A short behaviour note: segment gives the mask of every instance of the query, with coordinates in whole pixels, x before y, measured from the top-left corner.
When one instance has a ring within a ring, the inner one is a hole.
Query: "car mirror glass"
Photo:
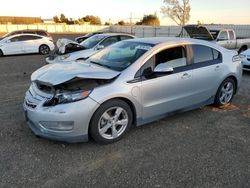
[[[155,67],[154,72],[155,73],[172,73],[174,71],[173,67],[170,66],[166,63],[163,63],[159,64]]]

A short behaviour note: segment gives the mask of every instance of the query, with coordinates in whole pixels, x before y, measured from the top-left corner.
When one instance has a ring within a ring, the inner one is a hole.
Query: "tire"
[[[108,144],[113,143],[121,139],[131,127],[133,118],[133,114],[130,107],[127,103],[123,101],[118,99],[114,99],[106,102],[101,105],[94,114],[91,121],[90,126],[90,134],[95,141],[100,144]],[[117,115],[115,114],[118,113]]]
[[[50,49],[49,46],[45,45],[41,45],[39,48],[39,53],[43,55],[46,55],[50,53]]]
[[[4,55],[1,49],[0,50],[0,57],[2,57]]]
[[[217,107],[226,105],[230,103],[233,99],[236,89],[236,85],[235,81],[231,78],[228,78],[223,81],[218,90],[215,97],[215,103],[214,103]]]

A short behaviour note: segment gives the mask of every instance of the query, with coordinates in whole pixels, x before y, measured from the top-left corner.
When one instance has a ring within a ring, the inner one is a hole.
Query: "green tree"
[[[98,16],[88,15],[82,18],[85,20],[83,21],[88,22],[93,25],[101,25],[101,20]]]
[[[53,19],[55,23],[60,23],[60,21],[58,17],[59,16],[54,16]]]
[[[63,23],[67,23],[67,25],[69,21],[67,17],[63,14],[61,14],[60,17],[60,22]]]
[[[158,26],[160,25],[160,21],[158,17],[155,15],[149,14],[151,15],[144,15],[143,19],[139,22],[136,23],[136,25],[147,25],[154,26]]]
[[[126,23],[122,20],[123,21],[119,21],[118,24],[119,25],[124,26],[125,24]]]

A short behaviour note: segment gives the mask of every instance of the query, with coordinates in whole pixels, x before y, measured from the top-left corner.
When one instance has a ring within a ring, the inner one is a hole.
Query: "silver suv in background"
[[[119,33],[106,33],[104,34],[96,34],[91,37],[90,37],[79,44],[77,42],[66,39],[60,39],[57,41],[57,45],[58,49],[55,53],[46,58],[46,62],[51,64],[52,63],[61,63],[76,60],[82,59],[86,59],[88,58],[99,51],[111,45],[120,41],[126,40],[134,38],[134,36],[129,34]]]
[[[140,126],[171,114],[197,108],[205,105],[214,104],[218,106],[225,105],[231,102],[241,83],[242,71],[241,61],[236,51],[228,50],[210,42],[200,40],[175,38],[145,38],[122,41],[111,46],[90,57],[87,61],[48,65],[41,68],[32,74],[31,79],[32,84],[26,94],[23,105],[28,125],[36,135],[46,138],[69,142],[76,142],[87,141],[90,134],[97,143],[106,144],[114,142],[122,138],[132,125]]]

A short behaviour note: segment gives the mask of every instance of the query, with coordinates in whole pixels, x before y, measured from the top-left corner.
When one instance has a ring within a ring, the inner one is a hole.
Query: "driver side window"
[[[162,51],[158,53],[149,59],[141,68],[136,74],[136,77],[143,76],[141,77],[152,78],[161,76],[165,76],[163,75],[156,75],[154,72],[155,67],[160,64],[164,64],[163,63],[168,65],[174,69],[174,71],[179,68],[187,65],[187,60],[186,51],[184,47],[182,46],[178,46],[180,47],[169,48]]]
[[[220,41],[227,40],[228,40],[228,33],[226,31],[222,31],[219,36],[218,38]]]
[[[20,39],[20,36],[16,36],[18,37],[14,37],[9,40],[12,42],[16,42],[20,41],[21,37]]]
[[[112,37],[110,37],[106,39],[102,42],[101,43],[100,45],[104,45],[102,46],[106,47],[117,42],[118,42],[118,37],[116,36]]]

